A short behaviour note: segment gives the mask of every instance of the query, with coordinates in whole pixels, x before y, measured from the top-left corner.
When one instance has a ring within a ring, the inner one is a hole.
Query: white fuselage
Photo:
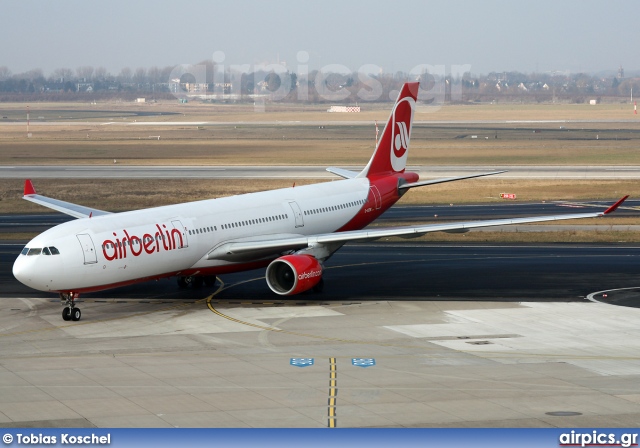
[[[227,261],[207,259],[207,254],[221,244],[231,241],[241,241],[263,236],[275,236],[312,235],[333,232],[342,228],[349,223],[361,212],[369,194],[369,181],[365,177],[187,203],[79,219],[59,225],[41,234],[29,242],[14,264],[13,274],[23,283],[35,289],[46,291],[91,291],[147,279],[202,271],[211,274],[241,270],[249,263],[260,260]]]

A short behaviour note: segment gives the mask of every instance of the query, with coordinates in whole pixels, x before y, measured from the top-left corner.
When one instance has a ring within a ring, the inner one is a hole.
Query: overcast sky
[[[640,4],[637,0],[541,0],[533,1],[465,0],[455,1],[323,0],[319,1],[285,0],[260,1],[256,0],[213,1],[209,0],[113,0],[109,1],[63,0],[54,1],[4,0],[0,3],[0,66],[7,66],[14,74],[40,67],[47,75],[57,68],[76,68],[80,66],[102,66],[115,76],[124,66],[129,68],[194,64],[213,57],[215,51],[223,52],[226,65],[274,63],[279,59],[295,72],[300,58],[306,51],[310,70],[337,63],[355,72],[367,63],[380,67],[386,72],[407,71],[421,64],[453,66],[469,64],[471,73],[484,74],[495,71],[547,72],[551,71],[594,72],[617,69],[621,64],[626,70],[639,70]]]

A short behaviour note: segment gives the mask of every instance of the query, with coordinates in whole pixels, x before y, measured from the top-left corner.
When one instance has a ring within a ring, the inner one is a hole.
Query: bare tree
[[[0,81],[3,81],[9,79],[11,76],[11,71],[5,66],[0,66]]]
[[[74,78],[73,70],[72,70],[68,68],[58,68],[53,71],[51,76],[50,77],[53,81],[62,82],[69,81]]]
[[[155,84],[160,82],[161,76],[161,71],[157,66],[153,66],[147,70],[147,78],[150,83]]]
[[[118,77],[121,82],[130,82],[132,78],[132,70],[128,67],[124,67],[121,71]]]
[[[84,66],[76,68],[76,71],[78,78],[85,79],[83,80],[88,81],[92,79],[94,71],[94,68],[91,66]]]
[[[95,69],[95,78],[99,80],[103,80],[107,78],[109,75],[106,68],[102,66],[99,67]]]
[[[140,68],[137,68],[133,77],[133,81],[138,84],[142,84],[146,83],[147,79],[147,75],[146,70],[145,68],[138,67]]]

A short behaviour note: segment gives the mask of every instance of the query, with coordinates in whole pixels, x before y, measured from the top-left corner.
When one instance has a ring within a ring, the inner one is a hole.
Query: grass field
[[[293,182],[298,186],[316,182],[307,180],[292,180],[258,179],[253,180],[233,179],[215,179],[209,180],[195,179],[139,179],[101,179],[97,180],[83,179],[39,179],[34,182],[38,193],[63,200],[109,211],[123,211],[234,195],[271,189],[292,187]],[[486,178],[447,183],[413,189],[400,199],[399,204],[458,204],[504,202],[499,196],[501,192],[517,193],[518,201],[597,200],[614,200],[626,194],[640,198],[640,181],[544,180],[501,180]],[[22,199],[23,182],[19,180],[0,179],[0,213],[42,213],[45,209]]]
[[[201,130],[163,128],[153,129],[60,127],[36,128],[29,140],[13,126],[0,127],[0,165],[113,164],[113,159],[125,165],[327,165],[365,165],[371,155],[375,143],[373,126],[340,126],[330,127],[257,125],[235,127],[212,127]],[[628,124],[623,130],[609,123],[589,128],[534,128],[499,126],[437,126],[417,125],[413,131],[409,164],[414,165],[570,165],[640,165],[640,124]]]
[[[215,105],[196,103],[181,105],[167,102],[141,105],[132,103],[86,104],[36,104],[31,106],[32,138],[26,138],[25,104],[0,104],[0,132],[0,164],[112,164],[114,159],[124,165],[234,165],[241,164],[294,165],[364,165],[369,158],[375,143],[374,119],[383,127],[392,103],[362,105],[365,112],[358,114],[326,113],[326,105],[305,106],[282,104],[268,105],[266,113],[255,113],[251,105]],[[640,165],[640,121],[627,104],[575,105],[563,104],[555,105],[485,104],[434,108],[418,106],[414,119],[426,122],[416,124],[412,132],[410,164],[415,165],[564,165]],[[515,120],[519,123],[485,124],[462,123],[454,124],[436,123],[448,120]],[[526,123],[531,120],[602,120],[602,123]],[[195,121],[222,122],[238,121],[236,124],[195,126],[178,123]],[[171,126],[131,126],[131,122],[151,122],[177,122]],[[40,125],[48,122],[59,123],[55,125]]]
[[[56,121],[62,125],[31,125],[32,138],[26,138],[26,125],[15,121],[25,120],[25,104],[0,104],[0,112],[5,123],[0,122],[0,165],[52,165],[113,164],[114,159],[124,165],[279,165],[364,166],[374,149],[374,120],[378,120],[382,128],[392,104],[364,104],[361,114],[328,114],[325,105],[307,106],[280,104],[266,105],[264,113],[256,113],[252,105],[213,105],[193,103],[181,105],[172,102],[140,105],[117,103],[93,105],[63,104],[34,104],[30,109],[33,123]],[[417,123],[412,132],[410,164],[421,166],[423,174],[435,165],[640,165],[640,122],[627,104],[583,105],[553,105],[487,104],[434,108],[418,106],[414,119],[425,123]],[[110,211],[120,211],[237,194],[310,183],[304,180],[92,180],[59,180],[38,179],[35,185],[41,194]],[[640,181],[512,180],[488,178],[443,184],[414,190],[401,199],[400,204],[455,203],[473,203],[497,201],[500,192],[515,192],[522,201],[603,199],[612,200],[627,194],[640,198]],[[43,209],[21,199],[22,181],[0,180],[0,213],[42,213]],[[461,235],[429,235],[426,239],[442,238],[455,241],[524,239],[524,234],[472,234]],[[130,126],[134,122],[187,122],[202,121],[243,123],[209,126],[174,125],[168,126]],[[588,234],[555,232],[555,236],[547,233],[526,235],[527,239],[544,238],[561,241],[582,238],[589,240]],[[521,121],[517,123],[478,124],[468,123],[442,124],[446,120]],[[534,120],[602,120],[596,123],[522,123]],[[608,232],[602,237],[610,241],[639,240],[633,235],[624,237]],[[629,218],[609,218],[606,224],[629,223]],[[342,124],[317,124],[336,121]]]
[[[325,112],[332,104],[292,104],[277,102],[267,102],[264,106],[249,104],[209,104],[195,101],[179,105],[177,101],[162,101],[157,103],[109,102],[95,104],[83,103],[42,103],[30,104],[30,116],[33,121],[51,120],[114,121],[128,122],[137,121],[243,121],[247,122],[266,121],[319,121],[386,120],[393,105],[391,102],[381,103],[360,103],[362,112],[354,114],[334,113]],[[418,121],[470,120],[607,120],[634,119],[633,105],[626,103],[599,105],[558,103],[527,104],[513,103],[452,105],[439,105],[433,106],[418,104],[414,119]],[[0,107],[0,113],[9,120],[26,120],[26,103],[2,103]]]

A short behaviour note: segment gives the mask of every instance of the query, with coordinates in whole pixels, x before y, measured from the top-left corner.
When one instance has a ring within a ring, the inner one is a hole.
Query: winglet
[[[613,212],[614,211],[630,196],[628,195],[626,195],[608,208],[602,213],[605,215],[606,215]]]
[[[31,180],[27,179],[26,181],[25,179],[24,192],[24,196],[33,195],[37,194]]]

